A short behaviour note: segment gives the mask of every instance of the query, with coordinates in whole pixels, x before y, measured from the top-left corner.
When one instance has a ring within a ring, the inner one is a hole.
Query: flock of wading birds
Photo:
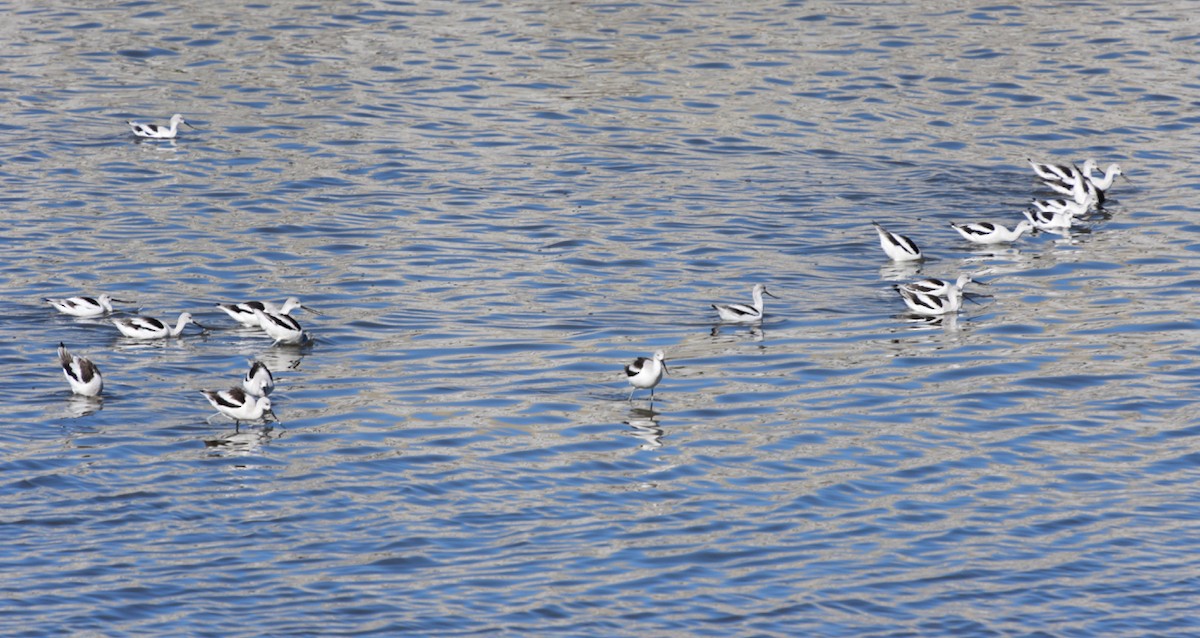
[[[201,390],[203,394],[218,413],[229,417],[238,425],[243,421],[265,420],[268,415],[276,419],[268,396],[275,387],[273,375],[269,368],[261,361],[253,361],[239,385],[226,390]],[[221,303],[216,306],[243,326],[260,328],[274,340],[274,344],[303,345],[313,339],[289,313],[298,308],[316,312],[301,304],[298,298],[290,297],[280,308],[268,302]],[[156,318],[144,316],[116,317],[110,321],[125,337],[136,340],[153,340],[180,336],[188,323],[207,329],[193,319],[189,312],[180,313],[174,328]],[[70,353],[61,341],[58,348],[59,363],[74,394],[96,398],[103,392],[103,378],[99,369],[90,359]],[[134,303],[104,294],[96,298],[82,296],[44,300],[63,314],[84,318],[101,317],[113,312],[112,303]]]
[[[1124,175],[1119,165],[1111,163],[1102,175],[1095,175],[1098,163],[1090,158],[1082,166],[1029,163],[1044,185],[1066,197],[1055,199],[1033,199],[1033,207],[1023,212],[1025,217],[1011,229],[993,222],[950,223],[968,242],[988,245],[1012,243],[1033,228],[1053,232],[1068,232],[1076,219],[1102,207],[1116,177]],[[237,423],[275,417],[268,396],[274,387],[273,375],[264,363],[254,360],[239,386],[217,391],[201,391],[214,408]],[[312,339],[289,313],[298,307],[310,310],[292,296],[280,308],[259,301],[216,305],[241,325],[261,328],[278,344],[303,344]],[[940,316],[958,312],[963,304],[963,287],[974,280],[972,274],[962,274],[953,282],[932,278],[897,285],[896,289],[911,312],[921,316]],[[71,354],[61,342],[58,351],[63,372],[75,394],[95,397],[103,391],[103,379],[97,366],[87,358]],[[128,338],[145,340],[179,336],[189,322],[198,325],[187,312],[181,314],[174,329],[155,318],[139,316],[115,318],[111,322]],[[659,350],[650,357],[639,357],[623,368],[631,388],[629,401],[638,389],[649,389],[652,402],[655,389],[667,372],[665,351]],[[712,304],[722,321],[733,323],[758,323],[764,316],[764,295],[774,297],[762,283],[753,285],[752,304]],[[78,317],[98,317],[113,312],[111,302],[129,303],[103,295],[98,298],[84,297],[45,300],[62,313]],[[885,254],[896,263],[923,260],[921,249],[910,238],[887,230],[877,222],[873,222]],[[167,126],[127,122],[135,135],[143,139],[174,139],[180,124],[187,124],[182,115],[175,114]]]
[[[1041,164],[1028,160],[1035,173],[1047,187],[1066,197],[1054,199],[1033,199],[1031,208],[1022,212],[1025,217],[1011,229],[993,222],[951,223],[952,227],[969,242],[986,245],[1013,243],[1027,231],[1034,229],[1061,233],[1069,231],[1075,219],[1101,208],[1116,177],[1124,175],[1119,165],[1110,163],[1103,175],[1094,175],[1099,166],[1095,160],[1087,159],[1081,168],[1076,165]],[[895,286],[901,298],[912,313],[926,317],[936,317],[958,312],[962,308],[964,286],[973,281],[973,274],[961,274],[954,283],[932,277]],[[650,389],[652,402],[654,389],[667,371],[664,351],[659,350],[650,358],[639,357],[624,368],[631,387],[630,400],[637,389]],[[775,297],[759,282],[752,289],[752,305],[738,304],[713,304],[722,321],[740,323],[761,322],[764,312],[763,294]],[[882,248],[890,259],[897,262],[919,261],[924,258],[918,246],[908,237],[888,231],[876,222],[872,222],[878,234]]]

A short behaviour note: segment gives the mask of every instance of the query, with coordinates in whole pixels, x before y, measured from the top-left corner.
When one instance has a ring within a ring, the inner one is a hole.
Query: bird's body
[[[179,316],[176,326],[172,328],[156,318],[140,316],[112,319],[113,323],[124,336],[135,339],[145,340],[179,336],[187,324],[193,323],[202,328],[200,324],[194,321],[190,313],[184,312]]]
[[[1087,211],[1088,207],[1073,200],[1063,199],[1047,199],[1041,200],[1034,198],[1031,204],[1040,211],[1050,213],[1066,212],[1073,217],[1084,215]]]
[[[871,222],[878,233],[882,249],[889,258],[894,261],[913,261],[922,259],[921,251],[913,241],[907,237],[888,231],[876,222]]]
[[[764,307],[763,294],[776,298],[778,297],[767,291],[764,284],[759,283],[754,286],[752,290],[753,305],[735,303],[731,304],[712,304],[712,307],[716,310],[723,321],[743,323],[748,323],[762,320],[764,313]]]
[[[1031,159],[1026,159],[1038,177],[1045,181],[1063,182],[1072,183],[1075,178],[1075,171],[1078,170],[1074,165],[1060,165],[1039,163],[1035,162]]]
[[[216,306],[242,325],[249,327],[260,327],[261,323],[254,310],[260,310],[266,313],[273,313],[283,315],[289,315],[294,309],[299,308],[309,309],[301,304],[297,297],[289,297],[277,310],[273,303],[267,302],[253,301],[231,304],[218,303]]]
[[[265,419],[266,414],[277,420],[272,410],[270,398],[264,397],[255,397],[245,392],[242,388],[235,387],[228,390],[217,391],[207,390],[201,391],[210,403],[220,413],[237,422]]]
[[[653,400],[654,390],[667,371],[664,351],[660,350],[655,352],[651,358],[639,357],[625,367],[625,373],[632,388],[629,399],[631,400],[634,392],[638,389],[651,389],[651,400]]]
[[[1022,220],[1011,230],[1001,225],[990,222],[974,222],[963,224],[949,223],[957,232],[970,242],[980,244],[989,244],[1010,243],[1017,240],[1023,233],[1033,228],[1033,224],[1028,220]]]
[[[950,287],[945,296],[933,295],[920,292],[915,292],[903,287],[897,287],[901,297],[910,310],[916,314],[926,316],[938,316],[957,312],[961,309],[963,297],[961,289],[957,287]]]
[[[1087,175],[1096,167],[1096,162],[1090,159],[1085,162],[1084,169],[1073,166],[1069,166],[1069,172],[1061,179],[1042,179],[1045,186],[1061,194],[1069,196],[1078,204],[1084,207],[1085,211],[1093,206],[1102,206],[1106,195]]]
[[[290,316],[276,313],[267,312],[255,308],[255,313],[263,330],[275,341],[274,346],[283,344],[292,345],[304,344],[311,337],[304,331],[298,321]]]
[[[1055,212],[1051,212],[1039,210],[1029,210],[1023,211],[1025,216],[1034,227],[1041,230],[1054,231],[1063,231],[1071,228],[1073,221],[1073,217],[1070,212],[1064,209]]]
[[[247,394],[257,397],[264,397],[270,394],[274,387],[274,381],[272,373],[266,365],[258,361],[254,361],[242,381],[242,387]]]
[[[80,356],[70,354],[64,344],[60,342],[58,349],[59,360],[64,374],[74,394],[91,397],[99,396],[103,389],[103,379],[101,373],[91,360]]]
[[[949,295],[952,288],[961,291],[966,284],[973,281],[972,275],[964,273],[959,276],[956,281],[952,282],[935,278],[929,278],[897,285],[896,290],[907,290],[911,293],[945,297]]]
[[[181,114],[174,114],[170,120],[169,126],[165,126],[153,124],[146,124],[133,121],[126,121],[133,133],[139,138],[158,139],[172,139],[176,137],[179,124],[184,124],[192,128],[195,128],[187,123]]]
[[[112,301],[127,303],[121,300],[114,299],[105,293],[96,298],[80,296],[56,299],[48,298],[44,300],[61,313],[78,317],[98,317],[113,312]]]

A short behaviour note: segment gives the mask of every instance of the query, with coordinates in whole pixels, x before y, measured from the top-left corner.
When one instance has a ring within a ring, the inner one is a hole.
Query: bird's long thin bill
[[[116,299],[114,298],[110,301],[121,303],[138,303],[134,300],[130,300]]]
[[[322,313],[311,308],[303,305],[299,306],[306,311],[317,315],[321,315]]]

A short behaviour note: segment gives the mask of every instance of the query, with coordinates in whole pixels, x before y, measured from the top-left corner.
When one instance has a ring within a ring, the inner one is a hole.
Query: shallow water
[[[5,113],[0,144],[4,216],[0,350],[8,417],[1,433],[4,634],[213,635],[323,634],[1045,636],[1179,635],[1196,631],[1200,432],[1195,422],[1197,246],[1196,41],[1183,3],[1041,7],[977,4],[588,4],[526,1],[513,3],[191,4],[4,5]],[[967,246],[947,222],[990,219],[1012,225],[1036,189],[1026,159],[1119,161],[1126,173],[1106,210],[1066,237],[1041,232],[998,250]],[[56,316],[41,298],[105,292],[137,302],[118,309],[172,319],[186,309],[211,330],[151,344],[126,341],[105,321]],[[275,428],[217,420],[198,390],[235,385],[252,357],[276,370]],[[213,303],[296,295],[320,314],[296,312],[316,343],[278,348],[256,330],[237,328]],[[989,270],[956,320],[913,320],[890,287],[908,278]],[[96,361],[107,378],[102,402],[72,397],[54,362],[58,341]],[[719,325],[709,303],[746,300],[755,281],[776,293],[761,327]],[[631,404],[621,366],[662,348],[671,368],[651,403],[641,391]],[[915,238],[930,258],[912,268],[885,262],[870,220]],[[162,122],[178,111],[192,123],[175,142],[135,143],[124,120]]]

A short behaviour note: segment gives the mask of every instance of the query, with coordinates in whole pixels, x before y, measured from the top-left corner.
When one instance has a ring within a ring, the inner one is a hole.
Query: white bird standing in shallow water
[[[105,293],[96,298],[80,296],[58,299],[47,298],[43,300],[62,313],[78,317],[96,317],[113,312],[112,302],[127,303],[131,302],[112,298]]]
[[[1054,231],[1060,231],[1069,230],[1073,223],[1073,217],[1069,210],[1064,209],[1053,212],[1049,212],[1040,210],[1029,210],[1023,211],[1024,215],[1034,227],[1041,230]]]
[[[160,125],[139,123],[131,120],[127,122],[134,134],[139,138],[160,139],[172,139],[176,137],[178,126],[181,123],[186,125],[190,128],[196,128],[185,121],[184,117],[180,114],[175,114],[171,117],[169,127]]]
[[[1047,184],[1055,183],[1069,187],[1092,173],[1099,166],[1094,159],[1086,159],[1082,169],[1074,164],[1055,165],[1051,164],[1040,164],[1027,159],[1036,174]]]
[[[180,315],[176,326],[172,328],[155,318],[140,316],[112,319],[113,323],[124,336],[135,339],[154,339],[179,336],[187,324],[192,323],[201,328],[206,328],[194,321],[190,313],[185,312]]]
[[[990,222],[975,222],[964,224],[957,224],[951,221],[950,225],[966,239],[971,242],[981,244],[987,244],[1010,243],[1017,240],[1024,232],[1033,229],[1033,224],[1028,220],[1021,220],[1011,231],[1001,225]]]
[[[1089,160],[1089,164],[1086,164],[1081,173],[1090,187],[1090,191],[1096,199],[1096,205],[1101,206],[1106,202],[1108,190],[1112,187],[1116,176],[1124,176],[1122,169],[1117,163],[1111,163],[1106,169],[1104,175],[1097,177],[1092,174],[1093,168],[1098,168],[1098,165],[1093,161]],[[1128,181],[1128,177],[1124,178]]]
[[[1037,163],[1027,157],[1027,161],[1038,177],[1045,181],[1064,182],[1068,184],[1073,183],[1074,175],[1074,165],[1061,165]]]
[[[1050,199],[1040,200],[1035,197],[1032,201],[1032,205],[1040,211],[1050,213],[1065,212],[1069,213],[1072,217],[1082,216],[1087,212],[1088,207],[1080,203],[1073,200],[1061,199]]]
[[[979,274],[974,275],[967,273],[959,274],[957,281],[951,282],[935,278],[929,278],[897,285],[896,290],[906,290],[913,294],[922,294],[943,297],[948,296],[952,288],[962,292],[965,285],[975,281],[973,277]],[[976,283],[988,285],[981,281]]]
[[[948,288],[948,294],[944,296],[933,295],[912,291],[903,287],[897,287],[902,299],[913,313],[926,316],[937,316],[957,312],[961,309],[963,297],[961,289],[957,287]]]
[[[255,313],[263,330],[276,342],[272,345],[298,345],[309,341],[311,337],[302,328],[298,321],[288,315],[266,312],[255,308]]]
[[[654,389],[662,379],[667,370],[664,351],[660,350],[655,352],[652,358],[639,357],[624,368],[629,382],[633,387],[628,400],[631,400],[636,389],[651,389],[651,402],[654,395]]]
[[[913,241],[907,237],[888,231],[875,221],[871,222],[879,234],[881,246],[889,258],[894,261],[913,261],[922,259],[921,251]]]
[[[247,327],[260,327],[261,323],[254,311],[257,309],[269,313],[288,315],[297,307],[316,314],[320,314],[304,305],[303,306],[297,297],[289,297],[279,309],[269,302],[251,301],[233,304],[219,303],[215,305],[236,321]]]
[[[234,420],[237,425],[242,421],[265,419],[265,415],[269,415],[278,422],[277,418],[272,409],[270,399],[266,397],[255,397],[248,394],[241,388],[236,388],[220,391],[200,390],[210,403],[220,413]]]
[[[251,367],[245,376],[242,381],[242,387],[246,393],[256,397],[264,397],[270,394],[274,387],[274,381],[272,373],[266,365],[259,361],[253,361]]]
[[[1085,211],[1094,206],[1100,206],[1103,202],[1105,192],[1098,190],[1091,181],[1084,177],[1082,172],[1077,172],[1078,177],[1072,181],[1058,181],[1044,180],[1045,185],[1058,193],[1072,197],[1077,204],[1084,207]],[[1076,171],[1080,170],[1072,168]]]
[[[711,304],[723,321],[747,323],[762,320],[764,313],[764,307],[763,294],[779,299],[767,290],[764,284],[759,283],[754,285],[752,290],[753,306],[738,303],[730,304]]]
[[[1098,164],[1089,160],[1090,164],[1086,164],[1082,170],[1084,176],[1099,190],[1103,192],[1109,190],[1113,184],[1116,176],[1124,176],[1122,169],[1118,164],[1114,163],[1109,164],[1102,176],[1098,177],[1092,174],[1093,169],[1098,169]]]
[[[91,360],[75,355],[71,355],[61,341],[58,348],[58,354],[63,373],[70,385],[74,394],[90,397],[98,396],[102,392],[103,386],[103,381],[101,373]]]

